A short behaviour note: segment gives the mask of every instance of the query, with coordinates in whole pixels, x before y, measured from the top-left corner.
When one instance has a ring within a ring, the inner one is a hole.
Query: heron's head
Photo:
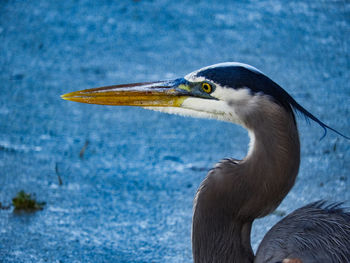
[[[272,103],[278,103],[285,106],[287,110],[291,110],[289,104],[283,102],[281,95],[278,91],[282,89],[258,70],[248,65],[239,63],[229,62],[231,63],[222,63],[203,68],[186,75],[185,77],[173,80],[110,86],[73,92],[63,95],[62,98],[78,102],[95,104],[110,105],[116,105],[139,106],[149,109],[188,116],[210,118],[242,124],[242,117],[240,113],[258,110],[255,106],[257,101],[264,99],[263,95],[268,95]]]
[[[189,74],[182,78],[173,80],[119,85],[83,90],[69,93],[62,96],[63,99],[84,103],[108,105],[133,106],[137,106],[169,113],[185,115],[186,116],[210,118],[237,123],[246,126],[249,116],[255,116],[263,112],[261,105],[267,107],[271,106],[275,109],[287,111],[294,120],[293,109],[297,110],[318,123],[324,128],[330,128],[315,117],[296,102],[286,91],[256,68],[245,64],[233,62],[227,62],[213,65],[200,69]]]

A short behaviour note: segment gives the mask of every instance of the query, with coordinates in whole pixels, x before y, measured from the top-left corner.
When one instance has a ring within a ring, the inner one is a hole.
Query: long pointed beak
[[[82,90],[69,93],[62,95],[62,99],[83,103],[106,105],[134,106],[149,107],[180,107],[182,103],[190,94],[184,79],[179,79],[172,81],[165,81],[142,83],[138,83],[119,85]]]

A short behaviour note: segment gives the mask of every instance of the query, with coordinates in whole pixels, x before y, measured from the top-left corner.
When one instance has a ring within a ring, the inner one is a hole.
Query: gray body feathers
[[[265,236],[258,249],[255,261],[257,263],[280,262],[286,258],[299,258],[305,263],[343,263],[350,262],[350,213],[341,209],[339,204],[325,205],[325,202],[319,201],[300,208],[290,214],[274,226]]]

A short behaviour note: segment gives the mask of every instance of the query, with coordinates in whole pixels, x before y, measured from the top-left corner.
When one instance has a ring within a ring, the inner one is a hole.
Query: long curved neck
[[[247,118],[245,125],[249,132],[251,138],[250,149],[247,156],[241,161],[223,160],[210,172],[202,183],[197,193],[194,203],[194,210],[192,232],[192,241],[194,262],[254,262],[254,256],[250,242],[251,225],[255,218],[264,216],[273,211],[280,203],[292,187],[298,172],[300,160],[300,148],[297,128],[292,113],[287,113],[283,108],[273,109],[261,109],[261,116],[255,114],[252,119]]]

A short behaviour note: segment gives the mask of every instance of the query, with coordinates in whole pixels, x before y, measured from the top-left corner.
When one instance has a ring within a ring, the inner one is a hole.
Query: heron
[[[252,66],[236,62],[226,62],[205,67],[188,74],[184,77],[173,80],[117,85],[71,92],[61,96],[64,99],[77,102],[94,104],[139,106],[147,109],[193,117],[209,118],[241,125],[248,131],[250,141],[247,155],[241,160],[230,158],[223,159],[212,168],[201,183],[194,197],[192,227],[192,254],[195,263],[218,262],[260,263],[293,262],[350,262],[350,213],[339,203],[330,203],[323,201],[314,202],[296,210],[277,223],[267,232],[254,255],[250,238],[253,221],[273,212],[292,188],[298,173],[300,162],[300,144],[295,112],[299,112],[307,118],[319,124],[325,131],[330,130],[350,140],[350,138],[322,122],[303,107],[285,90],[259,70]]]

